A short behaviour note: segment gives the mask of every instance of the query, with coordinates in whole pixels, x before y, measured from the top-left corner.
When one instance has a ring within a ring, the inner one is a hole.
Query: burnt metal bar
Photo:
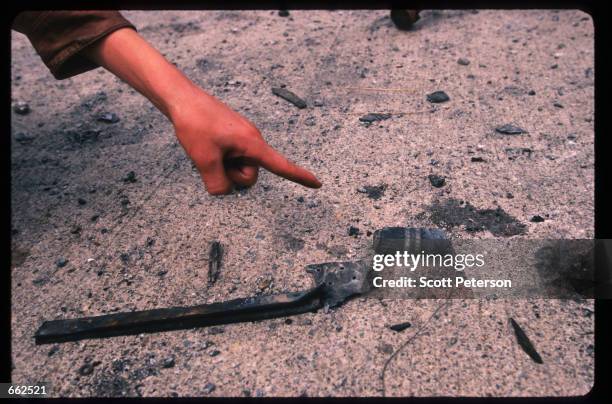
[[[45,321],[35,334],[35,343],[40,344],[73,341],[90,338],[101,338],[122,335],[130,335],[142,333],[175,330],[214,325],[253,321],[288,316],[315,311],[323,306],[323,284],[306,291],[268,295],[236,299],[223,302],[187,307],[180,307],[156,309],[112,314],[74,319]]]

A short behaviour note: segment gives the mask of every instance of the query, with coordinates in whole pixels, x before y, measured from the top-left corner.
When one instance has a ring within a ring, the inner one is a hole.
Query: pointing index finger
[[[248,150],[245,157],[252,159],[257,163],[269,171],[277,175],[310,188],[320,188],[322,185],[313,173],[289,161],[264,141],[255,143]]]

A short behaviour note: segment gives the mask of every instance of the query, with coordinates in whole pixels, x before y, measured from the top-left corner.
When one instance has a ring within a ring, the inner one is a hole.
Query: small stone
[[[302,203],[306,200],[303,198],[305,197],[301,196],[297,198],[297,202]]]
[[[220,354],[221,352],[218,350],[213,350],[208,354],[212,357],[214,357]]]
[[[511,199],[515,198],[514,197],[514,196],[511,192],[507,192],[506,194],[506,198]]]
[[[564,107],[561,103],[557,102],[554,102],[553,105],[554,106],[558,108],[564,108]]]
[[[31,112],[29,105],[25,102],[19,101],[14,104],[13,109],[15,113],[21,115],[25,115]]]
[[[445,178],[441,176],[432,174],[428,176],[430,182],[433,187],[439,188],[445,185]]]
[[[404,323],[400,323],[393,325],[389,326],[390,329],[397,332],[400,332],[412,326],[410,322],[402,322]]]
[[[305,125],[308,126],[314,126],[316,125],[316,121],[315,117],[308,117],[304,122]]]
[[[445,102],[450,100],[450,97],[443,91],[436,91],[427,95],[427,101],[431,102],[432,103],[440,103]]]
[[[536,95],[536,92],[534,90],[530,90],[528,93],[528,95],[532,96]]]
[[[129,261],[129,253],[125,252],[120,254],[120,260],[124,263],[128,263]]]
[[[164,359],[162,364],[163,368],[171,368],[175,366],[175,358],[172,356],[165,359]]]
[[[203,393],[205,394],[209,394],[215,390],[216,388],[215,384],[211,383],[207,383],[203,389]]]
[[[557,69],[558,68],[558,64],[554,64],[549,68],[553,69]]]
[[[505,124],[505,125],[500,126],[495,129],[498,133],[509,135],[515,135],[527,133],[524,129],[520,128],[520,127],[509,124]]]
[[[384,194],[386,189],[387,189],[387,185],[385,184],[380,184],[382,185],[373,186],[367,185],[369,186],[364,186],[361,188],[357,189],[357,192],[363,193],[367,194],[368,198],[376,200],[380,199]]]
[[[314,106],[316,107],[320,107],[324,106],[324,103],[323,102],[319,100],[315,100],[314,102]]]
[[[120,121],[120,119],[116,114],[111,112],[112,113],[104,113],[98,116],[97,121],[107,123],[116,123]]]
[[[464,66],[466,66],[470,64],[470,61],[468,59],[464,58],[459,58],[457,61],[458,64]]]
[[[350,226],[348,230],[348,235],[351,236],[355,236],[355,237],[360,234],[360,232],[359,228],[352,226]]]
[[[86,200],[82,198],[78,198],[77,203],[78,201],[78,204],[82,206],[86,204],[87,202]]]
[[[129,171],[123,179],[124,182],[127,183],[133,183],[137,182],[136,175],[134,171]]]
[[[303,325],[305,326],[312,325],[312,320],[310,319],[304,319],[299,322],[299,325]]]
[[[61,258],[56,261],[56,266],[60,268],[65,267],[69,261],[68,260],[64,258]]]
[[[157,272],[157,276],[161,277],[165,275],[168,271],[166,270],[161,270]]]
[[[294,321],[290,318],[286,318],[284,322],[286,323],[284,324],[291,325],[293,322]]]
[[[484,158],[482,157],[477,156],[473,156],[472,158],[471,156],[471,162],[485,162]]]
[[[367,123],[371,123],[373,122],[385,120],[391,118],[391,114],[379,113],[369,113],[359,118],[359,121]]]
[[[542,216],[538,215],[534,215],[530,220],[531,222],[536,223],[540,223],[545,221],[545,220]]]
[[[290,14],[288,10],[279,10],[278,13],[279,16],[282,17],[288,17]]]

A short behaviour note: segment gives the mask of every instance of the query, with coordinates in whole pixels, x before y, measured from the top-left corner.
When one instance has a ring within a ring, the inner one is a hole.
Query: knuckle
[[[210,187],[207,187],[207,191],[209,194],[214,196],[223,195],[229,194],[231,191],[231,187],[229,186],[214,186]]]

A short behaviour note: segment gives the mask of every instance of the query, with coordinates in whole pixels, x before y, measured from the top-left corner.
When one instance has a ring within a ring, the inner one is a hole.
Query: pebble
[[[427,101],[431,102],[432,103],[440,103],[445,102],[450,100],[450,97],[443,91],[436,91],[427,95]]]
[[[484,158],[483,157],[475,156],[473,157],[471,157],[471,162],[485,162]]]
[[[68,260],[64,258],[61,258],[56,261],[56,263],[57,267],[61,268],[66,266],[69,261]]]
[[[175,366],[175,358],[172,356],[165,359],[164,360],[162,364],[163,368],[171,368]]]
[[[208,354],[212,357],[219,355],[221,352],[218,350],[213,350]]]
[[[78,201],[78,204],[82,206],[86,204],[87,202],[86,200],[82,198],[78,198],[77,203]]]
[[[288,17],[290,14],[288,10],[279,10],[278,13],[279,16],[282,17]]]
[[[310,126],[315,126],[316,124],[316,119],[313,117],[308,117],[304,122],[305,125]]]
[[[212,383],[208,383],[204,386],[203,390],[204,394],[209,394],[215,390],[216,388],[215,384]]]
[[[359,228],[352,226],[350,226],[348,230],[348,235],[351,236],[355,236],[355,237],[360,234],[360,232]]]
[[[536,223],[540,223],[545,221],[545,220],[542,216],[538,215],[534,215],[530,220],[531,222]]]
[[[357,192],[363,193],[367,194],[368,198],[376,200],[380,199],[384,194],[387,187],[386,183],[380,185],[374,186],[369,186],[371,185],[360,187],[362,188],[357,189]]]
[[[439,188],[445,185],[445,178],[441,176],[432,174],[428,176],[430,182],[433,187]]]
[[[125,177],[123,179],[124,182],[129,183],[133,183],[137,182],[136,175],[134,171],[129,171]]]
[[[29,104],[26,103],[21,101],[19,101],[14,104],[13,109],[16,114],[23,115],[30,113],[30,109]]]
[[[319,100],[315,100],[314,102],[314,106],[316,107],[320,107],[324,106],[324,103],[323,102]]]
[[[97,121],[107,123],[116,123],[120,121],[120,119],[116,114],[111,112],[112,113],[104,113],[98,116]]]
[[[509,124],[505,124],[494,129],[498,132],[498,133],[510,135],[515,135],[527,133],[524,129],[520,128],[520,127]]]
[[[470,64],[470,61],[468,59],[464,58],[459,58],[457,62],[459,65],[466,66]]]

